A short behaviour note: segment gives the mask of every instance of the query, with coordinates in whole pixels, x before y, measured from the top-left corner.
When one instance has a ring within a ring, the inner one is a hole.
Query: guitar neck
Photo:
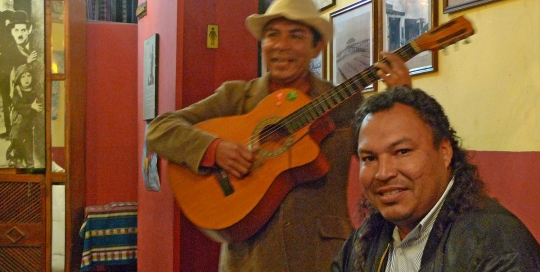
[[[377,75],[378,68],[372,65],[363,71],[347,80],[338,86],[316,98],[280,121],[280,126],[284,128],[291,134],[306,126],[364,88],[379,79]],[[462,16],[460,16],[433,29],[421,35],[409,43],[393,52],[405,61],[409,60],[413,57],[421,52],[428,50],[436,50],[442,48],[474,34],[474,30],[471,25],[471,23]],[[387,59],[383,58],[380,62],[389,63]]]
[[[280,124],[284,126],[287,130],[291,134],[297,131],[333,109],[340,104],[374,82],[379,79],[376,72],[380,70],[372,65],[363,71],[316,98],[312,101],[281,120]],[[415,47],[415,41],[413,41],[393,52],[405,61],[407,61],[422,51]],[[389,63],[387,59],[383,58],[380,62]]]

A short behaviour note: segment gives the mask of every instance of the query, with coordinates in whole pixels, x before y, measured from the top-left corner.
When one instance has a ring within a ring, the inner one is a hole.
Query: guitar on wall
[[[289,191],[299,184],[324,176],[329,170],[328,164],[319,149],[319,143],[326,135],[314,135],[309,129],[326,114],[342,102],[379,79],[376,74],[377,68],[371,66],[336,87],[313,100],[302,93],[289,89],[279,90],[267,96],[253,111],[244,115],[212,119],[196,124],[196,128],[209,132],[225,140],[243,143],[247,146],[258,146],[257,152],[258,160],[254,164],[248,176],[238,179],[228,175],[222,170],[216,169],[205,175],[199,175],[181,165],[169,163],[169,179],[176,199],[184,214],[209,237],[218,242],[232,242],[245,240],[257,232],[271,217]],[[435,51],[473,35],[474,31],[469,21],[461,16],[430,30],[394,52],[406,61],[426,50]]]

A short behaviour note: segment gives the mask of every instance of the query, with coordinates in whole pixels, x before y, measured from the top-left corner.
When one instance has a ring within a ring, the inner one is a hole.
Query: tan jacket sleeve
[[[208,97],[183,109],[172,112],[163,113],[154,119],[149,125],[146,137],[146,141],[148,150],[156,153],[161,157],[165,158],[177,164],[181,164],[198,173],[200,172],[200,163],[209,145],[217,136],[208,133],[192,127],[193,125],[203,121],[215,118],[241,114],[245,113],[250,110],[245,106],[251,104],[247,102],[252,100],[252,87],[257,79],[248,82],[242,81],[232,81],[226,82],[217,89],[215,93]]]

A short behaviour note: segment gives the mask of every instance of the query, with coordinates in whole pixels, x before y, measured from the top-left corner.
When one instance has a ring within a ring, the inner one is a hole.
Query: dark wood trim
[[[79,229],[83,222],[86,203],[85,140],[86,100],[86,0],[66,0],[66,34],[65,38],[66,54],[66,160],[66,234],[66,271],[79,271],[83,245],[83,241],[79,234]]]

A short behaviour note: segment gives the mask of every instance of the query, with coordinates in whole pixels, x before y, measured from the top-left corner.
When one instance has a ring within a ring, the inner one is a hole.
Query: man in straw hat
[[[247,29],[260,41],[268,72],[261,77],[247,82],[241,81],[225,82],[214,94],[199,102],[181,110],[162,114],[152,121],[147,131],[147,145],[148,149],[173,162],[184,165],[199,174],[209,167],[219,167],[229,175],[238,178],[248,175],[256,156],[250,148],[239,143],[223,140],[192,127],[196,123],[218,117],[250,113],[268,94],[281,89],[291,88],[315,98],[333,87],[329,82],[317,78],[309,71],[310,61],[318,55],[332,37],[333,29],[330,22],[320,17],[312,0],[275,0],[269,7],[265,14],[249,16],[246,21]],[[329,172],[321,178],[300,184],[289,192],[268,222],[255,234],[245,241],[222,244],[220,271],[327,271],[333,259],[353,229],[348,214],[346,193],[350,160],[355,151],[350,126],[354,112],[361,100],[361,95],[355,95],[330,112],[330,120],[323,121],[322,127],[335,126],[334,130],[322,140],[320,147],[330,166]],[[380,77],[389,85],[411,85],[408,70],[401,59],[391,54],[387,57],[392,65],[378,64]]]

